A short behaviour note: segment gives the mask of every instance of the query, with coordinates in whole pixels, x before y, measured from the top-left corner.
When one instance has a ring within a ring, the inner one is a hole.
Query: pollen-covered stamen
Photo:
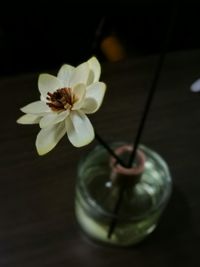
[[[62,89],[58,89],[53,93],[48,92],[46,99],[50,102],[47,102],[47,105],[54,111],[60,111],[65,110],[72,109],[73,105],[78,99],[72,91],[72,89],[70,88],[60,88]]]

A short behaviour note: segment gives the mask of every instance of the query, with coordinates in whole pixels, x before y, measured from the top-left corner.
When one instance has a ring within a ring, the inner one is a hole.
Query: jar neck
[[[142,174],[144,170],[145,159],[145,155],[142,151],[138,149],[137,151],[135,160],[130,168],[127,168],[119,164],[115,158],[111,157],[110,162],[111,173],[110,174],[110,178],[112,182],[113,186],[115,186],[115,185],[128,187],[133,186],[139,182]],[[133,150],[133,146],[131,145],[123,145],[115,149],[115,153],[121,158],[124,160],[128,161],[129,157]]]

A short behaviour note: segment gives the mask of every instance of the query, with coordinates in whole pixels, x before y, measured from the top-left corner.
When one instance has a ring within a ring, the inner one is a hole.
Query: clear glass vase
[[[132,166],[133,172],[129,169],[124,168],[115,162],[115,161],[102,146],[98,146],[79,162],[76,188],[75,209],[77,220],[83,232],[92,239],[101,242],[118,246],[127,246],[135,244],[141,241],[153,231],[156,227],[160,217],[169,199],[172,185],[169,170],[164,160],[154,151],[140,144],[134,165]],[[111,146],[119,155],[122,147],[127,147],[127,144],[121,143],[114,143]],[[127,152],[120,156],[124,160],[127,156]]]

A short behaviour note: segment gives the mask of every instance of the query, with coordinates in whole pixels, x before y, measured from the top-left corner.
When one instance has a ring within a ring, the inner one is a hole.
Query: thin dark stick
[[[116,204],[116,205],[113,212],[115,214],[113,215],[117,215],[119,212],[119,211],[123,197],[123,196],[125,189],[125,185],[123,184],[120,188],[119,194],[118,197]],[[108,239],[110,239],[117,223],[117,219],[116,218],[112,218],[114,219],[111,222],[111,224],[109,228],[108,235],[107,234]]]
[[[152,101],[157,85],[163,65],[166,53],[171,37],[177,9],[177,4],[175,7],[174,5],[170,18],[170,20],[168,28],[164,42],[162,48],[158,62],[155,72],[155,74],[147,99],[144,110],[138,130],[134,143],[134,148],[132,154],[131,154],[128,166],[130,168],[134,162],[137,150],[141,137],[142,133],[145,123]],[[122,186],[122,188],[119,193],[118,199],[115,206],[114,211],[113,211],[115,215],[117,215],[119,211],[123,197],[125,189],[125,186]],[[117,219],[115,217],[111,222],[110,227],[108,233],[108,238],[111,238],[113,232],[115,228],[117,223]]]
[[[98,43],[100,40],[100,38],[103,32],[103,28],[105,24],[106,18],[104,15],[100,20],[98,25],[97,26],[94,36],[94,40],[93,40],[91,48],[94,53],[97,48]]]
[[[95,50],[97,47],[98,42],[102,34],[103,28],[105,24],[106,20],[106,18],[104,15],[100,20],[100,21],[95,32],[94,40],[92,44],[92,51],[96,51]],[[115,158],[119,164],[125,167],[125,166],[124,162],[120,159],[120,157],[116,155],[109,145],[105,142],[97,132],[95,132],[95,137],[98,142]]]
[[[156,90],[158,81],[160,76],[165,58],[167,49],[168,48],[171,37],[176,11],[175,13],[175,9],[173,9],[173,13],[172,13],[168,30],[165,38],[160,56],[158,60],[158,63],[155,71],[155,75],[152,82],[145,106],[142,117],[140,123],[133,146],[134,147],[131,155],[129,161],[128,167],[130,168],[132,165],[135,159],[137,149],[140,142],[141,137],[150,107]]]
[[[129,169],[131,167],[135,159],[136,153],[141,137],[144,127],[146,120],[152,101],[154,95],[156,90],[156,86],[161,72],[165,56],[165,53],[161,53],[157,66],[155,73],[155,74],[147,99],[143,113],[138,130],[136,136],[134,143],[133,150],[130,156],[129,162],[128,165]]]
[[[106,21],[106,15],[102,16],[98,24],[94,35],[94,39],[92,45],[92,52],[95,52],[95,50],[97,47],[97,45],[103,32],[103,29],[105,25]],[[95,133],[95,137],[98,142],[114,157],[119,164],[125,167],[128,167],[125,164],[118,155],[116,155],[114,151],[111,148],[101,137],[96,131]]]
[[[97,132],[95,132],[95,137],[100,144],[116,159],[119,164],[125,167],[126,167],[124,163],[120,158],[120,157],[117,156],[119,155],[116,155],[109,145],[99,136]]]

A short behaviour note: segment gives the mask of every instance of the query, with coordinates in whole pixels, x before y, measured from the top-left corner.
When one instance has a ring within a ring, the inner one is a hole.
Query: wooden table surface
[[[156,94],[150,111],[141,142],[160,153],[169,164],[174,183],[172,197],[158,227],[152,235],[139,245],[127,249],[106,247],[88,242],[80,233],[74,214],[74,195],[77,165],[80,158],[96,145],[95,141],[88,146],[80,149],[72,147],[67,138],[63,138],[57,147],[50,153],[41,157],[37,155],[35,147],[35,138],[39,129],[38,125],[25,126],[16,124],[16,120],[21,114],[19,108],[30,102],[38,100],[39,95],[37,85],[38,74],[29,74],[13,77],[1,78],[0,83],[1,103],[0,107],[1,115],[0,150],[0,267],[14,267],[75,266],[100,267],[135,266],[140,267],[199,266],[200,234],[200,199],[199,195],[200,181],[200,94],[190,92],[190,85],[195,79],[200,78],[200,51],[175,52],[168,54],[159,82]],[[133,141],[135,134],[156,64],[156,57],[131,60],[115,64],[102,65],[102,80],[106,82],[108,86],[107,93],[101,109],[90,118],[99,134],[107,141]]]

